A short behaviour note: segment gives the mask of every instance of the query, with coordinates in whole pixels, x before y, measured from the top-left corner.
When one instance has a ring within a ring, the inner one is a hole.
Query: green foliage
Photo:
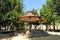
[[[40,12],[42,19],[42,23],[46,24],[50,24],[51,21],[52,23],[52,15],[51,8],[46,6],[47,5],[43,5],[42,9],[40,10],[41,14]]]
[[[23,12],[23,1],[22,0],[0,0],[0,13],[1,15],[0,15],[0,19],[3,19],[3,22],[4,20],[9,20],[9,21],[7,21],[8,22],[10,21],[10,26],[11,24],[14,25],[14,26],[18,24],[17,17],[20,16],[24,15],[24,12]],[[14,24],[16,24],[14,25]]]
[[[36,9],[32,9],[32,13],[35,15],[39,15],[37,13],[37,10]]]
[[[46,4],[44,5],[43,6],[40,11],[41,12],[42,22],[42,23],[47,24],[45,23],[50,24],[53,22],[58,22],[59,24],[60,20],[59,22],[60,18],[60,15],[59,17],[60,13],[60,9],[59,11],[60,7],[60,1],[58,0],[46,0]]]

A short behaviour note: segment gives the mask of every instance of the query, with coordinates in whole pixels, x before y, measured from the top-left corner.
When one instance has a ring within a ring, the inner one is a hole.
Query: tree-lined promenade
[[[18,22],[18,17],[21,16],[25,15],[26,14],[23,9],[24,7],[23,1],[25,0],[0,0],[0,30],[5,28],[5,30],[11,30],[15,29],[14,30],[18,29],[22,29],[28,24],[23,23],[25,22],[19,21]],[[41,10],[40,8],[38,13],[37,9],[34,9],[34,7],[31,11],[34,15],[41,16],[41,22],[38,24],[42,24],[46,26],[46,30],[48,30],[48,26],[53,25],[54,31],[55,29],[55,25],[57,25],[57,27],[60,23],[60,8],[59,10],[60,6],[60,1],[58,0],[46,0],[46,3],[42,5],[42,6]],[[29,11],[29,10],[28,9],[28,11]],[[36,23],[36,25],[37,25],[37,24]]]
[[[34,9],[33,7],[33,9],[29,11],[29,10],[26,12],[25,13],[24,7],[25,7],[23,3],[25,1],[23,0],[0,0],[0,40],[60,40],[60,0],[46,0],[46,3],[42,5],[42,8],[38,9]],[[41,5],[39,4],[34,4],[37,5]]]

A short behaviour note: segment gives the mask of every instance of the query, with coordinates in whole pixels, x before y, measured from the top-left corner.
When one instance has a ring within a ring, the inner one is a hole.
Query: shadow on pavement
[[[31,39],[33,37],[38,37],[49,36],[49,35],[46,31],[40,30],[30,30],[31,34],[30,32],[31,37],[30,35]]]

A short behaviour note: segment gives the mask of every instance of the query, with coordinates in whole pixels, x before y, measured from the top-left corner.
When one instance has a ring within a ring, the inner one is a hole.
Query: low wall
[[[32,25],[31,29],[34,29],[46,30],[46,25],[40,25],[36,26],[36,29],[35,26],[36,25]],[[56,30],[60,30],[60,25],[55,25],[55,31]],[[54,26],[53,25],[51,25],[47,27],[49,28],[47,29],[54,29]],[[29,26],[26,26],[25,29],[29,29]]]

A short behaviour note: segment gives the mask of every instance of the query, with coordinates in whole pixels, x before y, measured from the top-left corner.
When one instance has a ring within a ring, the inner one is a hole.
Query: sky
[[[24,4],[23,2],[24,6],[24,10],[27,11],[29,11],[33,9],[33,8],[36,9],[41,9],[43,4],[45,4],[46,0],[24,0]]]

